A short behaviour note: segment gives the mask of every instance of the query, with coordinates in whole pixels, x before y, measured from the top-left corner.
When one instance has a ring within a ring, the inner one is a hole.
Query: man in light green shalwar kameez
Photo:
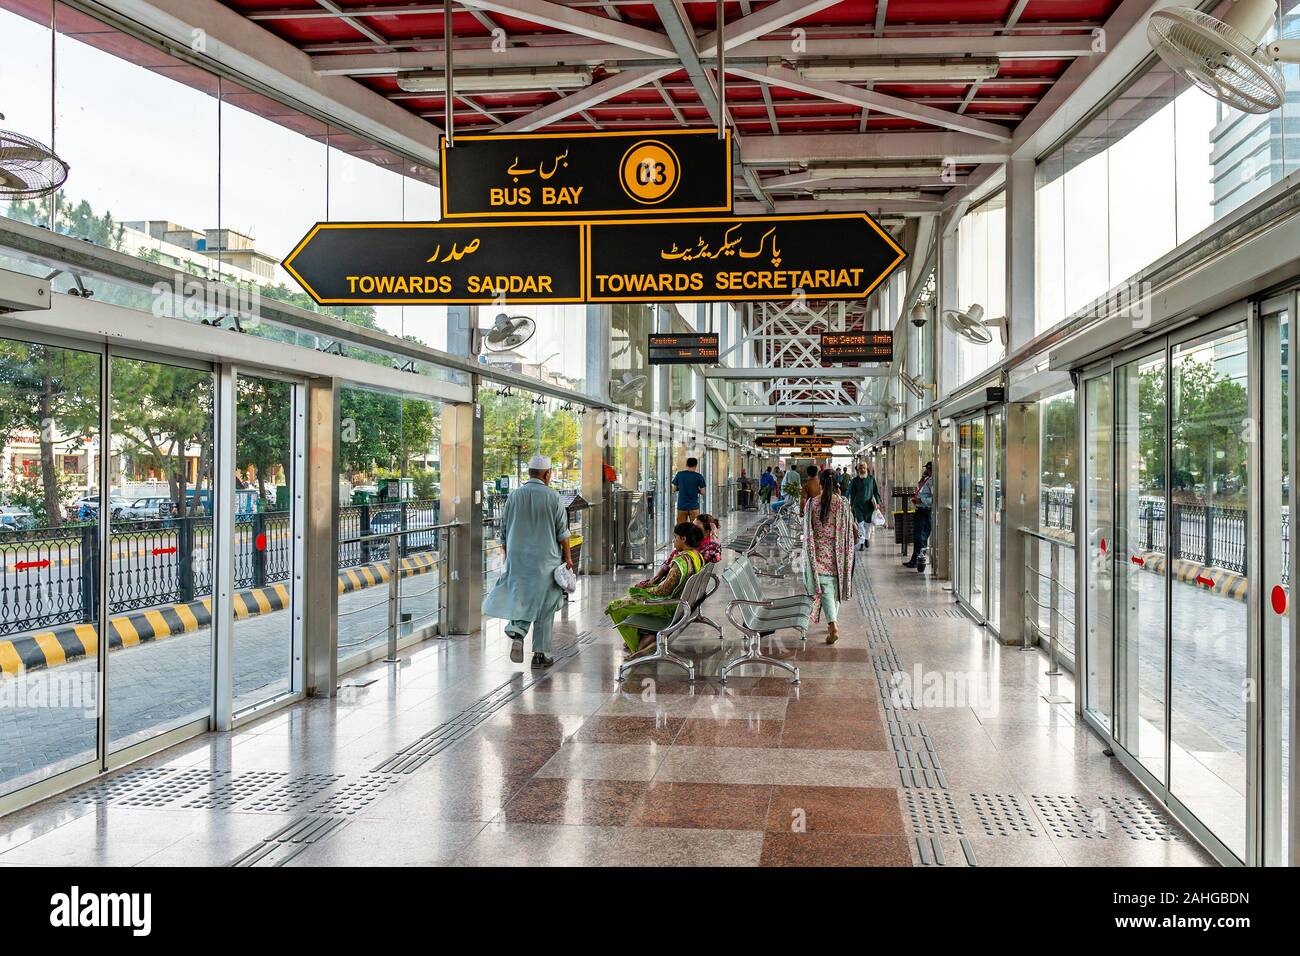
[[[505,631],[512,641],[510,659],[517,664],[523,662],[523,641],[531,625],[533,633],[533,668],[551,667],[555,661],[550,657],[553,617],[563,601],[564,592],[554,581],[554,571],[561,563],[573,567],[569,539],[568,520],[558,493],[550,488],[551,462],[546,456],[536,455],[529,462],[529,479],[508,497],[501,516],[498,534],[505,554],[505,569],[483,603],[483,615],[507,620]]]

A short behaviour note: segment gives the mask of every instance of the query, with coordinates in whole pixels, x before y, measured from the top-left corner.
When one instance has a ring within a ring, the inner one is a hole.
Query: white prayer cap
[[[552,465],[550,458],[541,454],[532,456],[528,463],[528,469],[531,471],[551,471]]]

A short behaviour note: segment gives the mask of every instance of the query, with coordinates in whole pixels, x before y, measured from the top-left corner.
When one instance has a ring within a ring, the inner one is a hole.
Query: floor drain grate
[[[1039,833],[1023,803],[1017,795],[1008,794],[971,793],[970,798],[977,816],[986,835],[1006,837],[1020,835],[1037,837]]]
[[[947,791],[933,791],[908,789],[904,791],[909,819],[913,832],[917,834],[934,836],[947,835],[963,836],[965,831],[952,795]]]
[[[1031,795],[1034,804],[1052,834],[1060,838],[1083,839],[1106,839],[1105,825],[1106,821],[1104,807],[1089,808],[1082,799],[1076,796]]]
[[[1102,796],[1098,799],[1109,812],[1124,833],[1132,839],[1152,841],[1183,842],[1180,832],[1157,808],[1144,798],[1123,796],[1109,797]]]

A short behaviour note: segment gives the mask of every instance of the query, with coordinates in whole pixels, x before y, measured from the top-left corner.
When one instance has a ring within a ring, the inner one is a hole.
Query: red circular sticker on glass
[[[1288,594],[1286,589],[1280,585],[1276,585],[1272,588],[1271,595],[1271,604],[1275,614],[1282,615],[1286,613],[1288,605]]]
[[[259,533],[255,539],[255,546],[258,551],[266,551],[267,539],[265,533]]]

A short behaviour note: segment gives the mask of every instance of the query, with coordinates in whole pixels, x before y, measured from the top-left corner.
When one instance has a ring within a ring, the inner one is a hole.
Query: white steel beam
[[[757,12],[750,14],[725,25],[724,49],[729,53],[746,42],[769,34],[798,20],[815,14],[840,2],[840,0],[777,0]],[[714,57],[717,53],[717,30],[705,34],[697,40],[697,47],[703,57]]]
[[[545,0],[456,0],[464,7],[511,16],[554,29],[592,38],[603,42],[619,44],[654,56],[671,57],[675,55],[667,38],[658,32],[630,24],[624,21],[601,17]]]
[[[915,132],[787,134],[774,137],[757,137],[749,141],[744,161],[748,164],[761,167],[800,165],[811,163],[883,162],[909,160],[951,160],[962,164],[1004,163],[1010,154],[1010,145],[955,132],[917,131]]]
[[[751,68],[739,64],[731,70],[751,79],[799,92],[957,131],[999,142],[1011,140],[1011,132],[1000,125],[959,115],[954,113],[918,104],[905,99],[859,88],[846,83],[831,81],[812,81],[804,79],[798,72],[782,67]]]
[[[888,369],[882,366],[846,367],[825,368],[821,367],[764,368],[730,367],[704,367],[700,371],[706,378],[745,381],[776,381],[813,379],[819,381],[857,380],[888,374]],[[798,387],[805,388],[810,386],[803,385]]]
[[[1038,36],[965,36],[809,39],[797,52],[787,40],[753,40],[733,46],[729,26],[726,47],[729,61],[764,60],[775,57],[791,61],[825,58],[884,59],[913,57],[936,58],[959,56],[997,57],[1021,60],[1086,58],[1093,55],[1093,37],[1087,33]],[[611,62],[634,65],[652,55],[675,59],[675,54],[653,54],[617,41],[580,43],[575,36],[563,44],[538,42],[538,38],[515,37],[516,45],[499,52],[483,46],[456,49],[456,67],[520,67],[562,64],[595,65]],[[321,74],[390,74],[401,70],[442,69],[444,57],[440,49],[425,52],[369,52],[314,54],[311,65]],[[439,41],[427,44],[438,49]],[[713,55],[702,48],[701,55]]]
[[[659,79],[673,71],[666,68],[640,68],[633,70],[626,70],[599,81],[497,128],[496,132],[504,133],[532,131],[580,112],[623,93]]]
[[[807,214],[827,212],[866,212],[873,215],[887,214],[920,215],[934,215],[942,210],[940,199],[930,202],[922,200],[867,200],[823,199],[775,199],[771,211],[778,214]],[[748,215],[761,214],[766,209],[758,202],[737,200],[734,204],[734,212],[738,215]]]

